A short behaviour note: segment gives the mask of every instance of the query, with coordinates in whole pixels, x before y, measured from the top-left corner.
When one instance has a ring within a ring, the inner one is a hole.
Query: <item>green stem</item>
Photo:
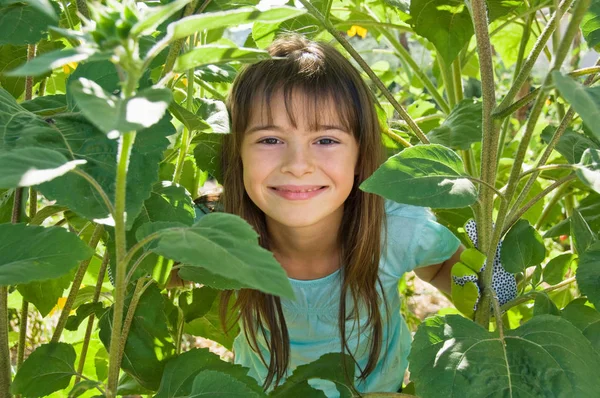
[[[423,143],[428,144],[429,141],[422,131],[402,106],[396,100],[392,94],[364,60],[330,22],[326,20],[322,14],[307,0],[299,0],[304,6],[326,29],[344,48],[362,68],[392,106],[407,123],[412,131],[419,139]]]
[[[198,83],[201,88],[206,90],[207,91],[215,98],[219,100],[223,101],[227,98],[226,97],[220,93],[213,87],[199,78],[195,78],[195,82]],[[200,96],[203,97],[203,95]]]
[[[543,223],[558,202],[562,197],[566,190],[569,184],[562,184],[556,191],[554,195],[550,199],[544,208],[542,212],[535,225],[535,229],[540,229]]]
[[[61,313],[51,341],[54,342],[59,342],[63,330],[66,324],[69,315],[78,293],[89,264],[93,257],[91,257],[81,262],[74,279],[67,299]],[[97,224],[89,241],[89,247],[95,252],[97,246],[104,232],[104,228],[102,224]]]
[[[11,371],[10,356],[10,352],[8,338],[8,306],[7,302],[8,298],[8,286],[0,286],[0,345],[1,349],[0,360],[0,397],[10,397]]]
[[[136,131],[123,134],[120,138],[119,147],[119,157],[117,169],[115,211],[116,211],[115,224],[115,231],[116,269],[114,295],[115,298],[113,320],[113,327],[111,332],[107,394],[108,398],[116,397],[117,386],[119,375],[120,366],[119,353],[119,342],[122,338],[123,312],[126,288],[125,280],[127,267],[127,263],[123,261],[126,255],[126,228],[125,221],[126,187],[127,173],[131,151],[133,145],[136,137]]]
[[[417,118],[412,119],[418,124],[433,120],[441,119],[446,117],[446,115],[442,114],[431,114],[433,115],[428,115]],[[406,128],[409,126],[408,125],[405,121],[401,120],[391,120],[390,122],[390,126],[396,128]]]
[[[423,70],[415,61],[410,54],[391,32],[385,29],[379,29],[378,31],[384,36],[396,51],[398,56],[410,67],[419,81],[425,86],[435,102],[445,114],[449,114],[451,109],[449,105],[439,93],[436,87]]]
[[[489,36],[487,20],[487,8],[484,0],[473,0],[471,4],[472,17],[480,60],[480,69],[482,85],[483,106],[482,119],[482,127],[483,131],[481,157],[481,179],[488,184],[481,187],[479,200],[480,206],[477,216],[479,249],[490,258],[494,257],[488,253],[491,247],[489,239],[492,231],[492,221],[494,190],[487,188],[495,185],[497,148],[498,144],[499,129],[495,125],[491,115],[496,103],[495,96],[495,87],[491,45]],[[484,293],[481,304],[475,315],[476,321],[486,329],[489,325],[490,300],[489,291],[486,287],[491,285],[491,272],[489,278],[484,275],[483,284]],[[494,267],[487,267],[485,271],[489,271]]]
[[[94,323],[95,315],[91,314],[88,319],[87,327],[81,350],[77,371],[78,374],[82,374],[88,350]],[[110,257],[109,252],[105,251],[98,274],[97,282],[95,288],[92,304],[98,303],[106,271]],[[77,374],[74,385],[80,381],[80,376]]]
[[[177,308],[179,313],[178,324],[176,340],[176,352],[178,356],[181,352],[182,346],[181,348],[182,343],[183,333],[185,322],[185,318],[182,309],[178,306]]]
[[[456,96],[454,86],[454,80],[452,72],[452,65],[448,66],[442,58],[438,52],[436,55],[436,57],[442,76],[446,92],[446,96],[450,107],[452,110],[456,105]]]
[[[534,300],[536,295],[544,293],[548,293],[559,289],[572,283],[576,281],[576,277],[572,277],[563,281],[556,285],[547,288],[540,291],[533,291],[521,296],[514,299],[506,303],[500,307],[503,312],[508,311],[509,309],[527,301]]]
[[[545,27],[539,36],[537,40],[519,72],[518,76],[514,80],[513,84],[504,98],[498,106],[498,112],[503,111],[513,100],[530,74],[542,50],[551,36],[557,25],[557,21],[561,19],[563,14],[575,0],[563,0],[556,11],[555,11]]]
[[[552,184],[543,190],[534,197],[521,208],[520,209],[510,213],[508,217],[509,221],[505,225],[503,235],[509,230],[511,226],[519,220],[522,215],[526,212],[534,205],[555,189],[575,179],[577,175],[573,174],[569,175],[556,181]]]
[[[408,148],[412,146],[412,145],[401,136],[394,131],[394,129],[389,128],[391,129],[384,129],[383,132],[386,135],[403,146],[403,147]]]
[[[458,56],[454,61],[452,65],[453,81],[455,96],[455,101],[458,105],[458,103],[463,100],[463,93],[462,78],[461,73],[462,69],[460,59]]]
[[[179,183],[189,146],[191,133],[187,127],[184,127],[182,134],[181,142],[179,150],[179,154],[174,174],[173,181],[175,183]],[[194,69],[189,69],[187,72],[187,93],[186,106],[188,111],[193,112],[194,81]],[[194,36],[190,36],[190,47],[193,47]]]

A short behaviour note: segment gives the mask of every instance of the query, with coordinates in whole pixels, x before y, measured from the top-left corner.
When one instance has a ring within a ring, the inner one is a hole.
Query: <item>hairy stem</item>
[[[540,291],[532,291],[524,295],[518,297],[508,302],[501,306],[501,310],[505,312],[511,308],[516,306],[527,301],[534,300],[536,295],[543,293],[548,293],[557,290],[570,284],[576,281],[576,277],[572,277],[565,280],[556,285],[547,288]]]
[[[362,68],[392,106],[407,123],[412,132],[417,136],[422,143],[428,144],[429,141],[422,131],[402,106],[396,100],[392,94],[358,53],[338,31],[308,0],[299,0],[312,15],[321,22],[326,29],[344,48]]]
[[[562,184],[556,191],[552,197],[548,202],[544,208],[542,212],[535,225],[535,228],[538,229],[543,225],[543,223],[553,209],[557,202],[561,199],[567,188],[570,184]]]
[[[82,374],[88,350],[94,323],[95,315],[92,313],[89,317],[79,359],[77,371],[78,374]],[[105,276],[107,266],[110,258],[108,250],[104,254],[98,274],[97,282],[95,288],[92,304],[98,303],[102,287]],[[80,380],[80,376],[76,375],[75,384],[77,384]]]
[[[455,101],[458,105],[458,103],[463,100],[463,92],[461,72],[462,70],[460,59],[458,56],[454,61],[452,65],[453,81],[455,96]]]
[[[456,97],[454,83],[454,79],[452,71],[452,65],[447,65],[440,55],[441,54],[437,53],[436,57],[441,72],[447,99],[450,107],[452,110],[456,105]]]
[[[61,313],[51,341],[54,342],[59,342],[62,333],[67,321],[69,315],[78,293],[89,264],[93,256],[88,259],[81,262],[74,279],[67,299]],[[97,246],[104,232],[104,226],[97,223],[89,242],[89,247],[95,252]]]
[[[186,155],[188,151],[191,133],[188,128],[184,126],[179,150],[179,154],[174,174],[173,181],[175,183],[179,183],[183,169]],[[187,72],[187,90],[186,107],[188,111],[193,112],[194,78],[194,69],[189,69]],[[189,38],[189,45],[191,49],[194,45],[194,35]]]

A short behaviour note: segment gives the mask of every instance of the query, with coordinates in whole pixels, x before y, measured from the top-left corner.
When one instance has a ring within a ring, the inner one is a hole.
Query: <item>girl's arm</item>
[[[453,265],[460,260],[460,253],[466,248],[462,245],[460,245],[456,252],[448,259],[444,262],[415,269],[414,271],[419,278],[433,285],[439,290],[451,295],[451,270]]]

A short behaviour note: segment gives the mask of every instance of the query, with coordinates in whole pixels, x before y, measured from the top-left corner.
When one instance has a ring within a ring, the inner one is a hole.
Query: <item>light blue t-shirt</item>
[[[449,258],[458,248],[460,242],[448,229],[436,222],[433,214],[427,208],[405,205],[387,201],[385,205],[387,217],[387,246],[381,257],[379,275],[389,307],[389,325],[386,321],[383,299],[380,306],[383,322],[383,348],[375,370],[362,382],[356,381],[356,389],[361,392],[396,392],[402,384],[411,343],[411,334],[400,312],[400,299],[398,291],[398,283],[403,274],[416,268],[442,262]],[[291,349],[290,361],[287,376],[297,367],[315,360],[328,352],[341,352],[338,322],[339,298],[342,269],[317,280],[301,280],[289,278],[297,300],[280,299],[288,330]],[[248,374],[263,383],[267,370],[256,353],[251,349],[242,331],[236,338],[233,345],[235,362],[251,369]],[[369,341],[366,333],[358,332],[356,325],[348,340],[348,347],[356,347],[354,355],[362,369],[368,363]],[[308,381],[311,386],[323,390],[328,397],[339,397],[339,393],[332,382],[318,379]],[[258,344],[268,364],[270,356],[262,336],[257,333]],[[353,326],[353,320],[346,323],[347,336]],[[361,318],[361,329],[367,320]],[[357,366],[356,376],[361,374]],[[386,360],[383,349],[388,353]]]

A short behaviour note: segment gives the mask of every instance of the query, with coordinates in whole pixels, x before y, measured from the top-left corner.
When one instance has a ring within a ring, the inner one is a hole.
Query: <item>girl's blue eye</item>
[[[266,138],[259,141],[259,143],[263,144],[272,145],[276,145],[279,141],[278,139],[274,138]]]
[[[317,142],[321,145],[328,145],[337,144],[338,142],[332,139],[328,138],[322,138],[324,139],[319,139]]]

